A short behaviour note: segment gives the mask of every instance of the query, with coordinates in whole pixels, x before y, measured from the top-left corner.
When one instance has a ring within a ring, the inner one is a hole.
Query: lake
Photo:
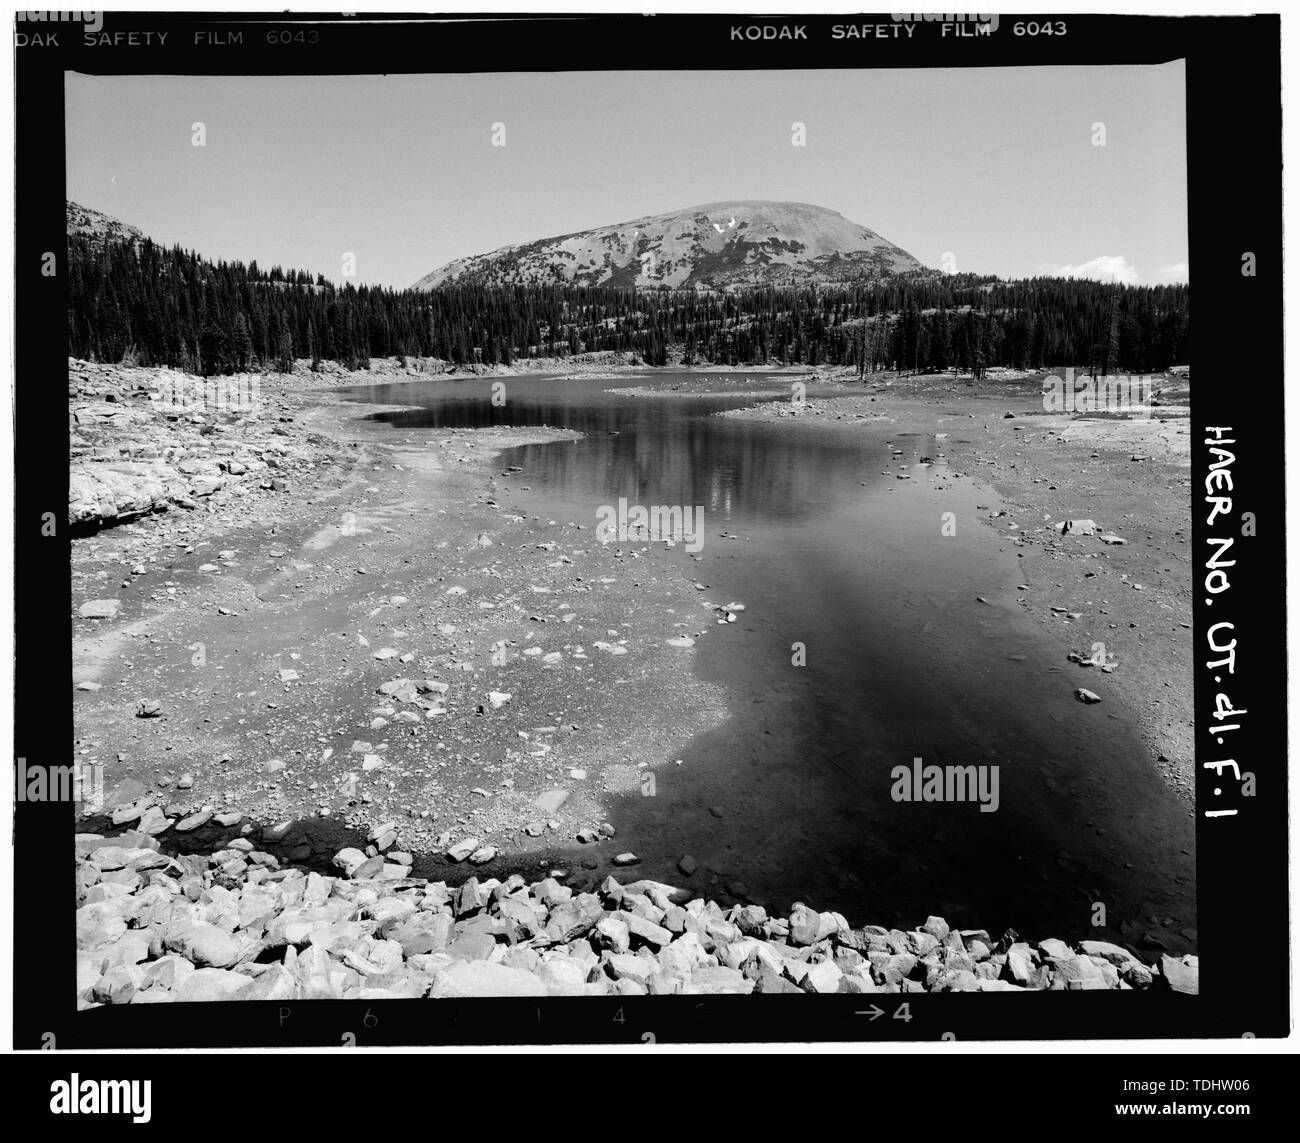
[[[1065,660],[1071,646],[1026,612],[1012,536],[981,521],[1001,508],[996,492],[952,471],[943,454],[961,435],[948,418],[949,441],[906,419],[815,424],[811,418],[745,421],[712,414],[754,403],[753,395],[634,397],[604,391],[615,386],[676,384],[682,375],[620,374],[619,379],[516,377],[411,383],[357,391],[367,400],[416,407],[374,416],[399,431],[545,424],[579,430],[584,439],[510,449],[500,461],[526,471],[508,490],[521,511],[595,527],[604,505],[703,506],[703,545],[696,560],[680,544],[667,554],[715,602],[744,602],[735,622],[699,642],[692,661],[699,676],[726,688],[733,717],[692,743],[679,779],[670,769],[654,798],[616,797],[620,836],[630,849],[666,831],[722,781],[736,793],[715,838],[681,839],[691,852],[724,845],[732,879],[772,900],[802,899],[861,923],[917,925],[933,912],[956,924],[1079,940],[1158,917],[1195,927],[1192,813],[1163,785],[1131,714],[1117,701],[1085,706],[1073,697],[1091,674]],[[910,781],[930,767],[949,768],[941,777],[983,779],[983,800],[920,800],[944,787]],[[752,385],[787,390],[791,379],[757,373]],[[493,404],[493,382],[505,383],[505,404]]]

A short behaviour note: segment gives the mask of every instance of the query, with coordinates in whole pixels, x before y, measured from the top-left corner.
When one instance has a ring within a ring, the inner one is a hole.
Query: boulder
[[[120,461],[98,464],[74,464],[69,476],[68,524],[81,528],[95,528],[124,522],[152,512],[167,511],[169,500],[183,490],[183,479],[175,470],[157,462],[145,463]]]
[[[536,997],[547,995],[546,986],[532,973],[482,960],[458,960],[435,973],[429,993],[430,998]]]
[[[1004,972],[1005,978],[1020,986],[1027,986],[1036,979],[1037,969],[1032,952],[1027,944],[1018,943],[1013,945],[1007,950]]]
[[[78,608],[78,613],[81,618],[110,619],[118,617],[121,606],[121,601],[116,599],[94,599],[84,603]]]
[[[800,985],[804,991],[824,994],[838,992],[840,983],[844,974],[833,960],[825,960],[808,966]]]
[[[693,970],[686,991],[693,994],[715,995],[720,994],[748,994],[754,990],[754,982],[748,979],[739,971],[721,966],[715,967],[703,966]]]
[[[194,830],[207,823],[213,816],[214,811],[210,808],[205,808],[190,815],[177,822],[175,826],[177,831],[186,832]]]
[[[622,919],[611,915],[603,918],[596,924],[594,936],[602,947],[619,954],[630,952],[630,932],[628,924]]]
[[[1076,535],[1091,536],[1097,533],[1098,527],[1093,519],[1073,519],[1064,521],[1059,527],[1062,535]]]
[[[249,983],[250,978],[240,973],[221,968],[200,968],[185,978],[174,992],[175,999],[180,1002],[218,1001],[234,999],[235,994]]]
[[[1199,958],[1194,955],[1188,955],[1178,958],[1163,953],[1159,960],[1160,977],[1171,991],[1191,995],[1199,995]]]
[[[551,909],[544,930],[555,942],[568,943],[589,932],[603,918],[604,912],[598,899],[590,894],[581,894],[574,898],[561,902]]]
[[[481,843],[479,838],[469,837],[461,840],[446,850],[444,855],[448,860],[458,863],[463,861],[479,850]]]

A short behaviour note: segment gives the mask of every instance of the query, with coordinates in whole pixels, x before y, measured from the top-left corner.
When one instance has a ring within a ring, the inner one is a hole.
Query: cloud
[[[1139,282],[1138,270],[1121,255],[1103,255],[1081,264],[1056,267],[1050,271],[1052,276],[1067,278],[1083,278],[1107,282],[1133,285]]]
[[[1162,267],[1153,274],[1144,275],[1122,255],[1103,255],[1081,264],[1060,266],[1047,263],[1041,264],[1037,271],[1040,275],[1067,278],[1089,279],[1107,283],[1160,285],[1165,284],[1186,284],[1189,280],[1189,264],[1185,259]]]

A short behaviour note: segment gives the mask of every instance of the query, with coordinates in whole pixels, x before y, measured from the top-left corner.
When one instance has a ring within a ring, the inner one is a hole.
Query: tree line
[[[978,375],[988,367],[1088,366],[1100,372],[1156,372],[1187,360],[1188,288],[1184,285],[1138,287],[1050,277],[1010,281],[972,275],[917,274],[857,284],[774,286],[727,293],[577,286],[446,286],[428,292],[349,284],[340,287],[304,272],[204,259],[192,252],[138,240],[69,235],[69,354],[93,360],[168,366],[203,376],[253,370],[290,370],[298,357],[366,369],[372,357],[432,357],[458,364],[509,364],[519,357],[560,357],[606,349],[637,355],[648,365],[683,364],[854,366],[861,372],[956,369]]]

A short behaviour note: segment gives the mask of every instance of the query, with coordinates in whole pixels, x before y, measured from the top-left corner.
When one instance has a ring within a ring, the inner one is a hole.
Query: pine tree
[[[1108,325],[1105,353],[1102,360],[1102,370],[1103,376],[1109,375],[1110,371],[1117,365],[1120,356],[1119,313],[1117,302],[1112,302]]]
[[[285,373],[292,371],[294,360],[294,350],[292,333],[285,315],[281,314],[278,320],[275,354],[278,372]]]
[[[202,364],[202,374],[204,377],[228,372],[228,353],[229,337],[215,322],[209,321],[204,327],[200,340],[200,349]]]
[[[253,342],[246,316],[241,312],[236,313],[231,341],[231,353],[235,371],[244,371],[253,361]]]

